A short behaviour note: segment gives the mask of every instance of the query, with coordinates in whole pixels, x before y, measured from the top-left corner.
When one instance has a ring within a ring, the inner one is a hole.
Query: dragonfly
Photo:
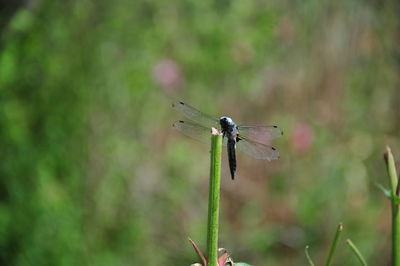
[[[276,126],[258,126],[236,125],[234,121],[229,117],[223,116],[218,119],[203,113],[189,105],[179,101],[172,104],[173,109],[191,121],[186,121],[180,120],[174,123],[172,126],[185,135],[205,143],[210,143],[211,139],[210,135],[212,127],[223,133],[223,140],[222,144],[227,147],[230,172],[232,180],[234,180],[237,165],[236,160],[236,149],[256,159],[265,160],[269,161],[279,159],[279,152],[273,147],[269,145],[271,140],[283,135],[283,131]]]

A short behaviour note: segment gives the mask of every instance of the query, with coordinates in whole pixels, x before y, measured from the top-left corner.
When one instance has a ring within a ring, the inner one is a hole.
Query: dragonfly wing
[[[268,145],[256,142],[243,138],[237,142],[236,147],[238,150],[256,159],[266,160],[270,161],[271,160],[275,160],[279,158],[279,153],[274,147],[268,146]]]
[[[209,128],[213,127],[218,129],[220,128],[219,124],[219,120],[203,113],[196,109],[182,102],[176,102],[172,104],[172,106],[176,111],[192,121],[199,124],[204,127]]]
[[[181,132],[185,135],[197,140],[203,143],[208,144],[210,145],[211,141],[211,129],[191,122],[185,121],[178,121],[173,124],[173,125],[177,130]],[[226,146],[227,144],[227,138],[223,138],[223,145]]]
[[[283,135],[283,131],[276,126],[239,126],[238,129],[240,135],[245,137],[246,138],[254,141],[260,143],[269,144],[269,140],[270,141],[278,137]]]

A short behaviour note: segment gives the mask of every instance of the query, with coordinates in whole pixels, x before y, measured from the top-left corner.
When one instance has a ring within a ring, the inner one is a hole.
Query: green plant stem
[[[390,189],[392,193],[391,206],[392,204],[392,266],[400,266],[400,221],[399,206],[396,202],[396,197],[398,197],[398,178],[397,174],[393,155],[391,151],[390,147],[386,147],[385,159],[388,173],[389,177]]]
[[[209,194],[208,217],[207,244],[207,248],[208,266],[217,266],[218,233],[219,211],[220,187],[220,177],[221,161],[222,139],[222,135],[217,131],[213,129],[211,137],[211,160],[210,173]]]
[[[399,207],[398,203],[397,205],[393,199],[391,204],[392,206],[392,265],[395,266],[400,266],[400,249],[399,251],[400,245],[400,222]]]
[[[343,225],[340,223],[335,234],[335,236],[330,249],[326,264],[326,266],[330,266],[332,262],[333,258],[333,256],[335,252],[340,235],[343,229]]]
[[[363,266],[367,266],[366,260],[364,258],[358,249],[353,242],[349,239],[347,239],[347,243],[350,247],[359,260],[360,262]]]
[[[310,256],[308,251],[309,247],[308,244],[305,248],[305,252],[307,260],[310,266],[314,266],[315,265],[312,260]]]

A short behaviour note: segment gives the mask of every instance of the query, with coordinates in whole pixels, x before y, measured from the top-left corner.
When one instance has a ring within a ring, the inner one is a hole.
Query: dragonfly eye
[[[228,123],[230,119],[229,118],[224,116],[225,117],[221,117],[220,120],[220,122],[223,122]]]

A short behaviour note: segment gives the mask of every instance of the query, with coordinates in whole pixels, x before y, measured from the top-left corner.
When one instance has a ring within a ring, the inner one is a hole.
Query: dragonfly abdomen
[[[232,180],[234,180],[234,178],[236,170],[236,158],[235,147],[236,143],[234,139],[232,139],[228,138],[227,147],[228,152],[228,156],[230,171]]]

